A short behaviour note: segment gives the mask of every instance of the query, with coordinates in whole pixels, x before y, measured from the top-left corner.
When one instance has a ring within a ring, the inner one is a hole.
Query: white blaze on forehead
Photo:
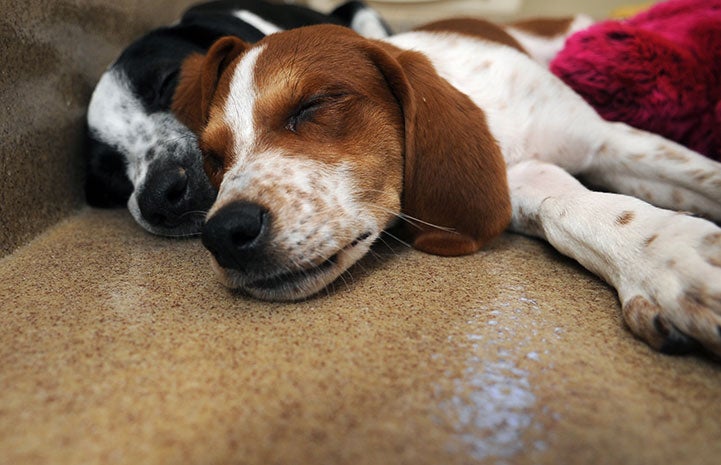
[[[282,29],[275,25],[262,18],[251,12],[246,10],[237,10],[232,13],[233,15],[254,27],[258,30],[265,35],[269,35],[281,31]]]
[[[254,120],[254,108],[257,94],[254,80],[255,74],[255,65],[259,55],[265,49],[262,45],[247,52],[236,67],[231,81],[229,93],[224,108],[224,119],[233,132],[235,144],[235,156],[240,160],[253,147],[255,135]]]

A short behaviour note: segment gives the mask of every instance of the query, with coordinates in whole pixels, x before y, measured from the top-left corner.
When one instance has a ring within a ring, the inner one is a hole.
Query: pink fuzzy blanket
[[[596,24],[570,37],[564,48],[551,63],[551,70],[587,100],[607,120],[622,121],[636,127],[657,133],[717,160],[721,160],[721,0],[671,0],[657,4],[649,10],[625,21],[607,21]]]

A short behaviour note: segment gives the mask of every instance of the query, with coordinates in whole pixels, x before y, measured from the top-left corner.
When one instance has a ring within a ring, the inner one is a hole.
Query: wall
[[[584,13],[598,19],[607,18],[617,7],[647,3],[649,0],[366,0],[366,2],[381,11],[397,30],[405,30],[425,22],[442,17],[470,15],[482,16],[494,20],[506,20],[518,17],[549,16],[564,16],[579,13]],[[301,0],[300,2],[325,10],[343,2],[345,0]],[[520,3],[520,8],[516,8]]]
[[[100,74],[130,40],[152,27],[174,20],[192,0],[0,0],[0,256],[7,254],[83,204],[83,165],[81,145],[85,109],[93,88]]]

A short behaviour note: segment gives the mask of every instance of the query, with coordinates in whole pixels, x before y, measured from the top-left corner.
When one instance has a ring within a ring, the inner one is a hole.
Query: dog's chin
[[[265,276],[256,276],[250,277],[236,270],[221,267],[215,259],[211,257],[211,265],[219,281],[228,288],[236,289],[254,298],[269,301],[298,301],[315,296],[332,284],[343,273],[367,253],[376,235],[372,235],[353,245],[340,250],[330,258],[313,267],[298,269],[283,269],[275,273],[270,273]]]

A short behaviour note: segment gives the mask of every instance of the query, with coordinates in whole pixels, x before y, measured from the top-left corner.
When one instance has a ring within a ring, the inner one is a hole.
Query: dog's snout
[[[270,218],[267,210],[259,205],[247,202],[235,202],[222,208],[210,217],[203,228],[202,235],[202,241],[205,247],[211,252],[222,267],[236,269],[245,268],[247,263],[253,260],[262,248],[265,241],[263,239],[269,229]]]
[[[182,215],[193,208],[192,204],[194,200],[189,192],[190,184],[187,170],[178,165],[153,170],[149,174],[142,189],[138,192],[138,204],[143,218],[153,225],[158,226],[172,226],[177,223]]]
[[[167,178],[165,184],[160,186],[161,190],[161,195],[163,195],[168,204],[177,204],[183,197],[188,188],[188,178],[187,171],[183,168],[178,168],[171,173]]]

